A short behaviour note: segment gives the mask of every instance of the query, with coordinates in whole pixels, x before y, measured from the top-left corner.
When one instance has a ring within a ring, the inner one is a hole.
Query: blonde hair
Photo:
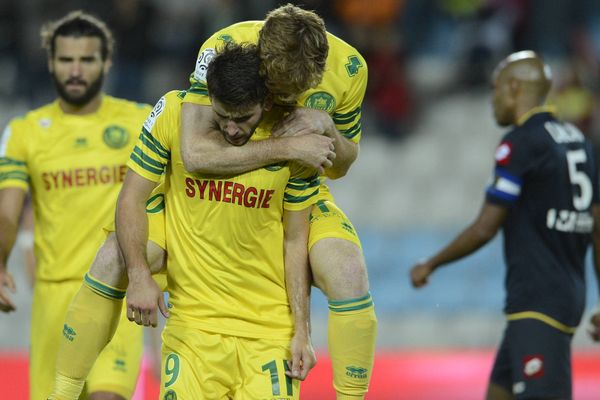
[[[96,37],[100,39],[101,43],[101,55],[103,60],[111,58],[114,50],[114,39],[111,32],[104,22],[97,18],[80,10],[71,12],[59,20],[47,22],[42,27],[40,33],[42,42],[42,46],[48,53],[49,57],[54,57],[56,36],[79,37]]]
[[[299,94],[317,85],[321,82],[325,68],[329,47],[327,39],[327,34],[323,20],[313,12],[302,9],[291,4],[287,4],[269,12],[259,35],[258,46],[261,62],[261,72],[266,78],[268,88],[275,94]]]

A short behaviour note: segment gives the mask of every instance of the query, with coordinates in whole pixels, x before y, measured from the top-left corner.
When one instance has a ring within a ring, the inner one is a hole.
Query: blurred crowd
[[[557,105],[561,116],[578,124],[593,138],[600,137],[600,2],[592,0],[305,0],[291,2],[316,11],[323,17],[329,30],[358,48],[368,61],[370,79],[365,108],[375,131],[393,140],[401,139],[412,131],[423,109],[440,97],[463,91],[485,91],[489,88],[491,71],[498,61],[513,50],[532,49],[541,53],[554,68],[555,85],[550,101]],[[152,104],[166,90],[185,87],[201,43],[214,31],[236,21],[263,18],[267,11],[288,1],[260,0],[30,0],[16,1],[2,0],[0,4],[0,104],[21,105],[25,109],[41,105],[54,97],[39,39],[39,29],[44,21],[57,18],[74,9],[84,9],[106,20],[116,36],[117,48],[114,68],[106,85],[110,94]]]

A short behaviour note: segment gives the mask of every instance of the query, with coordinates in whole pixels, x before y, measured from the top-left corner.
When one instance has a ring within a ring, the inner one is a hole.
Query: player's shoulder
[[[21,128],[29,130],[38,126],[42,128],[50,127],[52,121],[58,117],[57,113],[58,105],[56,102],[49,103],[34,109],[30,110],[23,114],[20,114],[14,117],[8,122],[8,126],[13,130],[18,130]]]
[[[351,77],[355,75],[359,72],[367,72],[367,64],[364,58],[357,49],[339,37],[327,31],[327,36],[329,47],[328,59],[327,62],[329,67],[336,65],[342,66],[341,71],[348,74]]]
[[[134,114],[146,115],[152,108],[149,104],[138,102],[132,101],[127,99],[114,97],[109,95],[104,95],[103,101],[106,102],[106,106],[110,111],[115,113]]]
[[[249,21],[244,21],[233,24],[219,30],[211,36],[211,41],[221,41],[224,43],[231,41],[238,42],[248,42],[255,43],[258,41],[258,37],[260,30],[264,24],[264,21],[254,20]]]

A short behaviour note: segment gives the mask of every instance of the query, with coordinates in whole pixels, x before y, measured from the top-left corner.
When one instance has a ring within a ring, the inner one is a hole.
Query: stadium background
[[[363,110],[363,134],[360,157],[345,178],[331,184],[337,201],[356,225],[362,239],[380,325],[377,357],[369,399],[437,399],[464,400],[481,399],[503,324],[502,310],[504,269],[499,238],[473,256],[435,274],[429,286],[418,292],[409,286],[408,271],[415,261],[437,249],[476,216],[493,164],[492,155],[502,132],[494,123],[491,110],[489,76],[494,65],[509,52],[527,48],[539,51],[554,68],[555,84],[551,98],[563,117],[578,124],[595,143],[600,143],[599,75],[600,71],[600,2],[589,0],[307,0],[301,3],[323,15],[329,30],[357,47],[369,62],[369,87]],[[168,89],[185,88],[200,44],[214,31],[239,20],[262,19],[267,11],[282,2],[266,0],[108,0],[100,1],[50,0],[0,0],[0,123],[4,126],[10,118],[53,99],[54,94],[46,68],[45,55],[38,44],[40,23],[80,7],[107,20],[117,37],[115,65],[105,86],[107,93],[153,104]],[[26,370],[31,294],[24,272],[23,237],[19,237],[8,266],[18,279],[17,313],[0,316],[0,398],[26,399]],[[600,348],[585,335],[585,323],[598,298],[596,280],[588,279],[588,309],[575,339],[575,400],[600,399]],[[303,399],[332,399],[326,348],[326,301],[316,289],[313,301],[314,341],[320,351],[320,362],[305,385]],[[148,357],[136,399],[156,398],[156,386]],[[587,274],[592,278],[590,261]]]

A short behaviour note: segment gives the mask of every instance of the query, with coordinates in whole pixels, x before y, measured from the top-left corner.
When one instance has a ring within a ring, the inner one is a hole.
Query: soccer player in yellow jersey
[[[203,173],[222,175],[245,172],[283,161],[294,161],[317,169],[333,179],[343,176],[357,156],[361,129],[361,105],[366,87],[367,69],[365,61],[354,48],[326,32],[323,22],[317,15],[288,4],[272,11],[264,21],[243,22],[224,29],[215,34],[202,47],[192,79],[192,88],[185,96],[182,108],[181,154],[187,170]],[[322,184],[317,205],[311,213],[309,245],[312,273],[315,283],[329,298],[329,349],[332,359],[337,400],[363,398],[367,391],[373,364],[377,324],[360,242],[350,221],[335,204],[326,186]],[[274,136],[260,141],[251,141],[242,146],[232,146],[214,126],[205,80],[207,68],[217,49],[230,40],[257,42],[268,86],[280,104],[300,107],[292,110],[285,119],[274,128]],[[59,367],[59,375],[80,382],[87,376],[88,367],[112,335],[114,312],[118,313],[127,282],[123,261],[115,249],[114,235],[110,235],[96,257],[104,262],[93,264],[80,291],[87,295],[75,297],[66,319],[68,326],[94,311],[106,316],[96,320],[98,326],[87,337],[95,336],[93,343],[63,341],[59,359],[70,360],[74,354],[86,362],[70,367],[69,372]],[[157,305],[164,315],[168,315],[160,292],[157,288],[152,295],[142,299],[126,298],[131,319],[148,326],[155,326]],[[147,254],[153,273],[161,269],[166,247],[159,214],[149,214],[149,237]],[[335,154],[323,145],[323,139],[331,139],[335,144]],[[150,198],[158,203],[153,209],[160,210],[160,192]],[[88,296],[90,284],[96,290],[97,296]],[[298,371],[292,371],[293,377],[298,377]],[[131,314],[134,309],[143,312]]]
[[[310,210],[317,197],[320,185],[317,172],[294,163],[282,162],[244,173],[218,176],[188,173],[184,168],[179,148],[180,111],[185,92],[171,92],[161,98],[148,118],[128,164],[129,168],[117,205],[116,230],[129,275],[128,302],[154,296],[156,289],[145,255],[148,230],[145,203],[157,182],[165,178],[166,230],[168,253],[167,271],[171,308],[163,334],[161,398],[204,399],[299,399],[299,382],[288,377],[285,371],[296,363],[306,372],[315,364],[310,341],[308,315],[310,283],[307,248]],[[214,126],[231,146],[243,146],[250,140],[263,140],[269,137],[273,124],[283,116],[281,109],[273,109],[264,80],[259,73],[260,59],[255,45],[241,45],[230,43],[216,55],[207,72],[208,87],[211,94]],[[144,323],[150,317],[145,310],[128,307],[129,317]],[[290,364],[293,348],[301,349],[302,356]]]
[[[343,176],[357,156],[361,130],[361,107],[367,83],[367,65],[358,51],[340,39],[326,32],[323,21],[315,14],[289,4],[269,12],[265,21],[250,21],[238,23],[218,31],[202,45],[191,80],[192,85],[185,97],[182,112],[182,129],[181,150],[186,170],[204,173],[241,173],[285,159],[287,148],[302,146],[297,142],[302,135],[326,135],[334,140],[336,156],[333,163],[320,153],[307,164],[324,169],[325,176],[336,179]],[[334,373],[334,385],[338,399],[364,399],[372,371],[377,323],[369,289],[366,267],[360,243],[352,224],[335,204],[326,186],[322,184],[318,201],[311,214],[309,246],[311,267],[315,285],[321,289],[329,300],[329,347]],[[210,100],[207,94],[206,70],[217,49],[229,41],[258,43],[262,64],[262,70],[270,90],[276,97],[276,103],[298,107],[274,129],[272,139],[251,143],[242,147],[230,147],[210,126]]]
[[[115,202],[126,171],[126,165],[134,140],[133,135],[150,111],[150,107],[105,95],[101,90],[103,79],[110,69],[113,46],[112,35],[103,22],[82,12],[73,12],[59,20],[48,24],[42,30],[43,43],[48,52],[48,66],[59,96],[55,101],[11,121],[2,134],[0,149],[0,268],[0,310],[7,312],[16,309],[8,293],[15,290],[14,282],[6,267],[6,261],[13,245],[26,193],[31,193],[35,215],[35,253],[38,264],[35,283],[31,325],[30,398],[38,400],[46,397],[52,389],[58,345],[62,337],[76,342],[83,333],[63,324],[67,308],[81,284],[81,280],[104,238],[102,227],[114,216]],[[91,400],[127,399],[131,397],[136,384],[142,349],[142,330],[133,324],[122,323],[114,338],[95,364],[87,382]]]

